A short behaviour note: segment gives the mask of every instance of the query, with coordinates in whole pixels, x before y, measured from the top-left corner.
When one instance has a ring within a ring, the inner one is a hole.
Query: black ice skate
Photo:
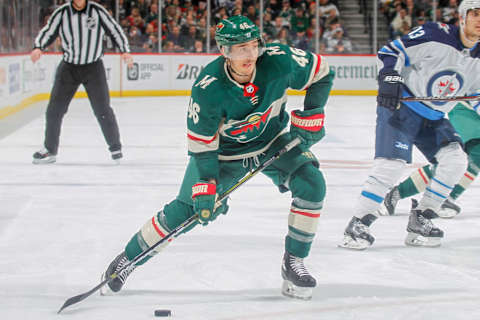
[[[382,204],[378,210],[379,215],[385,216],[390,215],[394,215],[395,213],[395,209],[397,204],[400,199],[400,196],[399,191],[397,186],[393,187],[391,191],[387,193]]]
[[[118,274],[113,279],[100,289],[100,295],[106,295],[113,292],[119,292],[126,281],[127,278],[136,267],[135,265],[132,265],[119,272],[122,268],[130,262],[126,256],[124,251],[111,262],[106,271],[102,275],[102,281],[112,277],[114,273]]]
[[[460,213],[461,209],[458,205],[453,202],[453,199],[447,198],[443,203],[438,213],[439,217],[449,219],[454,217]]]
[[[281,273],[284,280],[282,287],[282,294],[289,297],[307,300],[311,299],[313,290],[316,285],[316,280],[310,275],[303,262],[303,258],[299,258],[292,255],[289,252],[285,251],[282,264]]]
[[[449,219],[454,217],[460,213],[461,209],[460,207],[451,200],[447,198],[442,204],[441,207],[437,213],[440,218],[444,218]],[[411,210],[415,209],[418,205],[418,201],[416,199],[412,199],[412,203]]]
[[[430,219],[432,219],[439,216],[432,210],[428,209],[423,211],[415,209],[412,210],[410,215],[408,224],[407,229],[408,234],[405,240],[405,244],[411,246],[416,246],[433,247],[440,246],[443,235],[443,231],[438,228],[434,226]]]
[[[375,239],[370,233],[368,226],[362,222],[362,220],[354,216],[350,221],[346,228],[344,232],[344,238],[343,243],[339,244],[339,247],[347,248],[348,249],[363,250],[372,245]],[[369,215],[365,216],[367,217],[371,216],[371,220],[370,224],[377,218],[373,215]]]
[[[49,150],[45,148],[42,149],[38,151],[33,154],[33,164],[47,164],[56,162],[56,155],[49,152]]]

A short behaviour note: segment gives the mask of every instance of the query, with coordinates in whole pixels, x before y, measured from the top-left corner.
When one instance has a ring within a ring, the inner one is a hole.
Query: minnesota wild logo
[[[261,135],[267,126],[270,116],[272,110],[272,106],[264,112],[258,112],[248,115],[246,119],[225,124],[223,130],[222,129],[224,135],[241,143],[246,143],[252,140]]]
[[[221,22],[219,23],[218,23],[216,27],[218,31],[224,28],[224,24]]]

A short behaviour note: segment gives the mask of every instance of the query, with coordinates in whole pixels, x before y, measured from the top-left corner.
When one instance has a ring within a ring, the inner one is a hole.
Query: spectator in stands
[[[272,43],[279,43],[291,46],[291,43],[288,28],[284,27],[284,29],[283,27],[274,39],[273,39]]]
[[[180,33],[180,27],[178,26],[174,26],[172,30],[172,31],[167,34],[167,41],[171,41],[174,45],[174,51],[177,52],[182,52],[184,51],[184,47],[182,45],[182,39]]]
[[[298,48],[304,50],[310,50],[309,40],[308,39],[306,35],[306,32],[304,31],[297,30],[297,31],[291,43],[293,47]]]
[[[148,2],[147,4],[145,0],[136,0],[136,6],[139,10],[139,13],[141,17],[146,17],[149,11],[149,7]]]
[[[457,16],[458,9],[457,0],[449,0],[448,5],[442,8],[442,22],[449,24],[455,24],[455,23],[458,18],[458,14]]]
[[[313,17],[311,17],[309,22],[309,26],[306,31],[306,35],[310,42],[311,41],[313,40],[315,36],[316,24],[316,19],[314,15]],[[322,26],[317,26],[320,28],[318,29],[320,33],[319,35],[321,39],[323,33],[323,29]]]
[[[247,8],[246,13],[246,17],[250,19],[251,21],[255,21],[256,20],[258,15],[256,9],[254,5],[249,5]]]
[[[137,26],[134,25],[130,27],[128,35],[128,39],[130,44],[131,51],[134,52],[142,52],[143,50],[143,45],[145,41],[144,37],[141,31]]]
[[[282,0],[267,0],[266,9],[267,7],[268,13],[269,11],[272,15],[272,18],[274,18],[278,16],[282,8]]]
[[[288,0],[283,0],[282,5],[281,11],[279,12],[279,16],[282,17],[285,21],[290,22],[292,17],[294,14],[293,10],[290,6],[290,1]]]
[[[133,7],[132,10],[131,14],[127,17],[127,19],[129,22],[130,27],[136,26],[134,27],[136,27],[142,31],[144,30],[145,24],[145,23],[141,15],[140,16],[140,11],[138,7]]]
[[[165,43],[164,47],[163,48],[163,52],[170,53],[176,52],[174,43],[172,41],[168,40]]]
[[[291,24],[290,22],[292,33],[296,33],[301,32],[305,33],[306,30],[309,26],[309,20],[304,13],[304,11],[302,7],[297,7],[295,11],[295,15],[291,18]]]
[[[195,40],[194,49],[193,53],[203,53],[204,51],[203,46],[203,42],[200,40]]]
[[[204,17],[198,21],[197,27],[197,31],[198,39],[205,43],[206,40],[206,34],[207,30],[206,23],[206,18]]]
[[[410,30],[412,26],[412,17],[408,15],[406,9],[402,8],[401,8],[391,23],[392,35],[391,34],[392,39],[395,39],[400,37],[408,33]]]
[[[195,42],[197,38],[197,29],[195,25],[190,25],[189,29],[187,34],[181,35],[181,43],[186,52],[194,52],[195,46]]]
[[[353,51],[353,47],[351,42],[348,38],[344,37],[343,31],[344,30],[340,27],[333,30],[332,35],[327,38],[326,45],[326,51],[327,53],[338,54],[350,53]]]
[[[426,20],[427,19],[423,16],[420,16],[415,19],[415,23],[414,26],[421,26],[425,24]]]
[[[323,41],[326,42],[328,38],[332,38],[335,31],[339,28],[341,28],[343,32],[343,35],[345,35],[345,31],[344,31],[339,19],[336,19],[332,21],[326,30],[323,34]]]
[[[152,22],[153,21],[158,21],[158,7],[157,3],[153,2],[150,6],[150,9],[145,17],[145,22],[148,24]]]
[[[414,0],[406,0],[405,4],[405,8],[407,12],[407,15],[411,16],[413,21],[418,15],[420,10],[421,10],[417,4],[415,4]]]
[[[219,7],[216,11],[214,15],[214,23],[216,24],[222,20],[228,18],[228,15],[226,7]]]
[[[282,29],[286,27],[288,28],[288,24],[283,17],[279,16],[277,16],[274,21],[274,26],[273,24],[274,29],[274,33],[273,37],[274,37],[279,34]]]
[[[264,32],[270,39],[276,35],[277,33],[276,29],[272,21],[272,18],[271,13],[267,12],[264,14],[263,21],[264,25],[263,26],[263,30]]]
[[[144,52],[154,53],[158,52],[158,47],[159,43],[158,42],[158,38],[156,34],[150,34],[148,37],[147,41],[145,42],[143,46]]]
[[[328,0],[319,0],[319,8],[318,8],[322,26],[326,28],[330,25],[332,21],[339,18],[340,14],[338,8],[332,3]]]

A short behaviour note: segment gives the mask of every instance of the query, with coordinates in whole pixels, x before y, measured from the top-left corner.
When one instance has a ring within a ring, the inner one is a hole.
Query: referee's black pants
[[[114,112],[110,105],[110,99],[109,92],[104,65],[102,59],[93,63],[85,65],[75,65],[67,63],[63,61],[58,66],[52,91],[46,114],[46,125],[44,146],[53,154],[57,154],[62,121],[65,114],[72,99],[80,84],[84,85],[91,105],[95,115],[99,123],[110,151],[114,151],[121,150],[121,145],[118,124]]]

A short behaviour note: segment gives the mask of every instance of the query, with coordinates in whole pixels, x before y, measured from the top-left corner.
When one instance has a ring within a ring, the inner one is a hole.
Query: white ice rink
[[[121,165],[113,165],[102,135],[86,99],[75,100],[65,118],[57,163],[53,165],[36,166],[31,164],[32,153],[40,148],[43,140],[44,114],[0,140],[0,320],[53,319],[101,319],[128,320],[154,319],[154,309],[172,309],[173,319],[213,320],[254,319],[323,319],[391,320],[396,319],[480,319],[480,219],[478,183],[474,183],[461,199],[462,213],[453,220],[435,220],[436,224],[446,232],[441,248],[413,248],[404,246],[409,200],[401,202],[398,216],[380,218],[371,229],[377,240],[373,247],[363,252],[349,251],[337,247],[372,162],[375,118],[374,97],[348,97],[332,96],[329,101],[327,111],[327,137],[312,149],[320,160],[328,185],[327,196],[317,235],[306,264],[318,283],[311,301],[291,300],[280,295],[280,266],[290,201],[289,194],[282,194],[261,174],[231,195],[230,212],[205,228],[199,227],[174,241],[171,246],[134,272],[120,294],[106,297],[96,294],[56,315],[57,311],[67,298],[88,291],[99,283],[100,275],[139,227],[166,203],[176,196],[187,160],[186,152],[185,113],[188,97],[142,98],[113,99],[112,103],[119,121],[125,157]],[[290,97],[289,106],[301,105],[303,97]],[[416,153],[413,167],[424,163],[423,157]]]

